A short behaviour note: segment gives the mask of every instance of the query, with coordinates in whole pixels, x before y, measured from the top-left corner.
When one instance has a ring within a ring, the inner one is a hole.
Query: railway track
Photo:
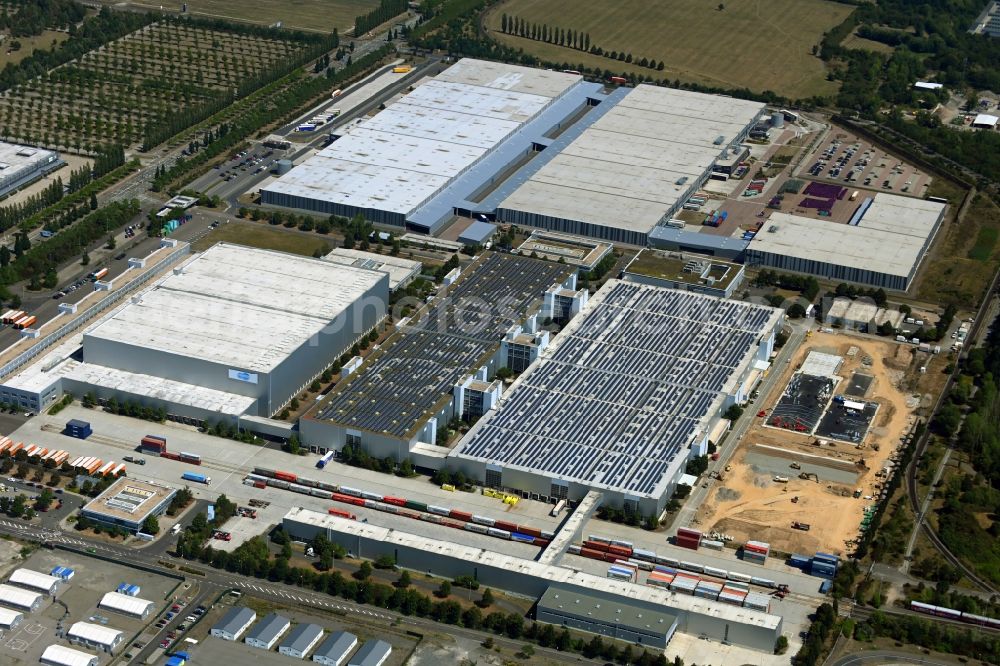
[[[912,511],[920,522],[914,529],[922,529],[935,548],[949,563],[960,571],[976,587],[985,592],[997,594],[998,590],[989,583],[978,576],[947,548],[936,533],[923,519],[921,512],[921,499],[918,492],[917,481],[917,469],[919,461],[925,452],[930,440],[930,431],[927,427],[917,442],[912,458],[905,472],[907,491]],[[967,339],[974,340],[985,323],[985,315],[1000,282],[1000,271],[993,276],[992,281],[978,309]],[[929,423],[939,409],[959,374],[959,363],[955,367],[938,397],[928,420]]]
[[[868,620],[876,610],[885,614],[906,617],[917,617],[951,625],[957,628],[974,629],[993,634],[1000,634],[1000,630],[990,627],[939,616],[915,612],[904,608],[888,607],[877,609],[856,605],[851,608],[850,615],[851,619],[862,622]]]

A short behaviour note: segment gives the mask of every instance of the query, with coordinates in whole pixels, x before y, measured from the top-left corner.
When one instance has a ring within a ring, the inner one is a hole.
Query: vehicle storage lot
[[[67,641],[59,639],[56,632],[59,625],[65,630],[74,622],[85,621],[124,631],[124,639],[116,654],[126,652],[133,639],[154,616],[144,621],[97,607],[104,593],[115,590],[119,583],[126,582],[140,586],[139,598],[156,602],[156,611],[161,611],[166,604],[165,598],[181,583],[176,580],[144,572],[95,558],[77,556],[62,550],[38,550],[26,560],[13,563],[4,570],[4,580],[15,568],[22,567],[48,574],[57,565],[67,566],[75,571],[73,579],[64,584],[57,596],[58,602],[46,599],[38,612],[26,614],[20,626],[0,637],[0,664],[37,664],[46,646],[56,643],[72,647]]]
[[[839,128],[833,128],[824,141],[819,143],[815,151],[802,161],[798,176],[810,177],[820,181],[833,182],[854,189],[862,188],[907,196],[924,197],[932,179],[923,172],[879,148]]]

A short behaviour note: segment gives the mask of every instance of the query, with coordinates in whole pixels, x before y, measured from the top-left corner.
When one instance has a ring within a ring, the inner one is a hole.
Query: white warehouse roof
[[[41,662],[53,666],[96,666],[98,659],[97,657],[88,653],[60,645],[49,645],[45,649],[40,659]]]
[[[384,111],[354,127],[342,137],[266,187],[265,191],[353,206],[406,214],[419,206],[547,106],[555,98],[583,79],[578,75],[550,72],[512,65],[464,59],[437,77],[420,85]]]
[[[390,290],[394,290],[401,284],[419,275],[422,268],[421,262],[396,256],[346,248],[336,248],[324,257],[325,260],[341,264],[388,273]]]
[[[909,276],[919,263],[930,240],[943,216],[945,204],[920,199],[883,193],[878,193],[858,224],[853,226],[777,212],[773,213],[750,243],[748,252],[763,252],[899,276]]]
[[[104,594],[99,604],[99,607],[117,611],[137,616],[141,616],[155,603],[151,601],[114,592],[109,592]]]
[[[290,354],[351,308],[359,298],[385,278],[378,273],[291,254],[224,243],[219,243],[188,261],[88,330],[84,336],[85,353],[88,339],[102,339],[204,360],[249,371],[269,372]]]
[[[639,85],[504,200],[498,207],[563,219],[648,233],[722,154],[764,110],[764,103],[648,85]]]
[[[1000,117],[989,114],[977,114],[972,123],[973,125],[995,127],[1000,121]]]
[[[83,622],[75,622],[69,629],[67,633],[67,637],[77,638],[90,643],[105,646],[113,646],[120,638],[124,632],[113,628],[91,623]]]
[[[29,609],[39,603],[43,595],[40,593],[27,590],[7,584],[0,584],[0,603],[14,606],[20,608]]]
[[[19,568],[12,573],[9,579],[10,583],[25,587],[48,592],[56,588],[63,582],[60,578],[32,570],[23,568]]]

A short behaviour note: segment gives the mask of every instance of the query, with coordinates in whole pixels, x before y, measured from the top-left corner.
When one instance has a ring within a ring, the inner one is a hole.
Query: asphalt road
[[[88,266],[76,265],[76,269],[59,287],[64,288],[95,270],[105,267],[109,268],[109,278],[115,278],[126,270],[129,258],[146,256],[159,246],[160,239],[147,236],[142,226],[146,221],[141,214],[132,221],[141,225],[137,233],[132,239],[125,239],[124,234],[116,236],[117,246],[114,250],[93,249],[90,253],[92,260]],[[78,303],[95,290],[93,285],[86,280],[79,289],[58,300],[51,297],[58,289],[32,292],[22,289],[21,293],[22,303],[20,309],[35,315],[42,324],[57,316],[61,302]],[[204,234],[214,217],[207,211],[197,209],[192,212],[194,218],[169,236],[186,242]],[[9,326],[2,326],[0,330],[0,349],[4,349],[19,340],[20,332]],[[114,259],[122,253],[126,253],[122,259]]]
[[[716,481],[708,476],[713,470],[721,472],[730,461],[735,453],[738,444],[755,418],[758,410],[754,404],[750,404],[744,411],[743,416],[733,424],[726,438],[726,444],[719,449],[720,457],[718,461],[711,462],[699,485],[694,488],[675,518],[671,529],[691,526],[694,516],[714,488]],[[765,398],[773,389],[783,372],[785,365],[805,339],[809,324],[799,324],[790,321],[791,335],[773,362],[770,372],[757,387],[758,400]]]

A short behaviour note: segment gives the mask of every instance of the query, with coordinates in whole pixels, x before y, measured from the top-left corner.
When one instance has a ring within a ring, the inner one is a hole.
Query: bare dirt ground
[[[858,533],[865,509],[879,493],[881,474],[904,434],[913,426],[915,411],[932,403],[933,392],[940,389],[946,357],[917,352],[914,347],[864,336],[813,332],[790,363],[777,370],[783,375],[771,395],[765,396],[754,407],[767,410],[778,401],[790,377],[812,349],[843,356],[836,393],[842,394],[855,370],[875,377],[865,400],[880,403],[878,412],[861,446],[832,441],[821,447],[813,436],[765,426],[765,418],[760,418],[747,432],[722,483],[700,509],[695,522],[702,530],[722,532],[739,540],[754,539],[769,542],[774,550],[810,554],[816,551],[846,554]],[[790,468],[793,460],[805,470],[818,469],[821,478],[799,479],[799,470]],[[810,531],[791,529],[792,520],[811,525]],[[836,482],[828,479],[849,477],[857,471],[856,482]],[[787,484],[773,481],[776,473],[789,478]],[[857,488],[863,493],[859,499],[852,496]],[[771,452],[759,445],[781,449]],[[823,478],[824,467],[830,472]]]

